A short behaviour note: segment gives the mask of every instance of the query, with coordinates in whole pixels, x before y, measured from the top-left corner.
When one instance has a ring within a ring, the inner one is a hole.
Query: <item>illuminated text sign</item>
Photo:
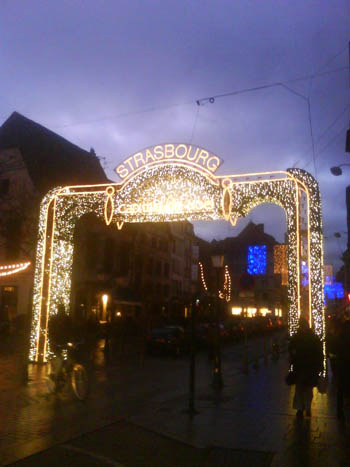
[[[163,144],[148,148],[133,155],[128,158],[121,164],[115,168],[116,173],[123,179],[127,177],[137,170],[152,163],[162,161],[180,161],[190,163],[195,165],[199,168],[214,173],[220,165],[222,161],[216,156],[205,150],[198,147],[182,143],[177,144]]]
[[[140,214],[179,214],[189,212],[203,211],[212,212],[215,208],[215,204],[213,199],[202,200],[198,199],[192,200],[187,200],[185,203],[178,199],[172,198],[164,199],[153,200],[149,202],[145,201],[139,203],[121,204],[119,208],[120,213],[125,214],[133,214],[131,215]]]

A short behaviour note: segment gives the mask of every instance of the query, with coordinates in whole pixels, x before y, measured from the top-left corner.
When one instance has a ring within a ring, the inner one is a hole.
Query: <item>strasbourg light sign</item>
[[[116,173],[124,180],[140,169],[143,169],[147,166],[161,161],[166,162],[185,162],[195,166],[212,174],[214,174],[223,161],[220,158],[204,149],[184,143],[170,143],[166,144],[162,144],[147,148],[127,158],[115,168]]]
[[[189,200],[185,203],[178,199],[171,197],[162,196],[157,199],[149,201],[143,201],[135,203],[125,204],[124,203],[119,206],[119,212],[122,214],[131,214],[135,215],[140,214],[176,214],[196,212],[201,211],[201,212],[205,211],[212,212],[215,208],[215,204],[213,199],[205,199],[207,200],[195,199]]]

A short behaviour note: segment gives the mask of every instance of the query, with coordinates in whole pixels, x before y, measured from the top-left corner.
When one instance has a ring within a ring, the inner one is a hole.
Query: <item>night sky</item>
[[[337,178],[330,174],[329,167],[350,162],[350,153],[345,153],[345,136],[350,122],[350,75],[349,70],[350,0],[317,1],[299,0],[212,1],[196,0],[123,1],[109,0],[1,0],[0,21],[0,125],[15,110],[56,132],[86,150],[94,148],[110,178],[119,181],[113,170],[124,158],[143,148],[166,142],[187,142],[206,148],[226,161],[216,174],[257,172],[301,167],[316,177],[320,185],[323,207],[326,263],[333,263],[336,270],[341,264],[339,258],[346,245],[346,228],[345,186],[349,183],[350,167],[344,167],[343,175]],[[284,213],[281,208],[269,205],[256,208],[234,228],[224,222],[195,224],[196,233],[206,239],[237,235],[249,220],[265,223],[265,230],[282,242],[286,226]],[[311,130],[307,102],[311,108]],[[341,232],[341,239],[334,237],[335,232]],[[208,103],[208,97],[214,97],[214,103]]]

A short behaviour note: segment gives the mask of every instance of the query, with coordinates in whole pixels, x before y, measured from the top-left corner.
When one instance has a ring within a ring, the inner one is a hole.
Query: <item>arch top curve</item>
[[[123,183],[133,178],[146,170],[150,167],[167,164],[175,165],[182,165],[197,171],[204,173],[208,176],[214,178],[213,176],[218,168],[223,164],[223,160],[208,150],[192,144],[184,143],[167,143],[152,146],[144,149],[132,155],[126,159],[114,169],[118,176],[122,179]]]
[[[126,181],[121,188],[115,195],[115,205],[114,212],[116,220],[130,222],[151,222],[189,220],[212,220],[222,218],[221,206],[222,188],[217,180],[199,170],[176,163],[162,163],[149,166],[144,170]]]

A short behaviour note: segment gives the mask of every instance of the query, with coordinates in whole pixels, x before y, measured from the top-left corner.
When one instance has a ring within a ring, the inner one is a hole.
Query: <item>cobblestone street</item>
[[[260,352],[260,358],[250,359],[249,373],[243,373],[242,344],[223,349],[223,369],[224,389],[218,394],[211,389],[212,363],[203,352],[197,357],[195,407],[198,413],[192,417],[188,413],[188,387],[189,365],[187,359],[146,358],[142,365],[137,352],[124,359],[117,358],[108,365],[104,362],[102,348],[98,347],[94,355],[94,364],[91,371],[92,385],[89,399],[85,402],[76,401],[68,394],[59,397],[49,394],[45,378],[47,367],[29,366],[30,380],[26,387],[20,384],[20,356],[15,352],[9,355],[1,354],[1,382],[3,389],[0,396],[1,464],[5,465],[17,461],[19,465],[118,465],[255,465],[292,466],[296,465],[329,466],[349,465],[349,406],[347,401],[346,424],[339,423],[335,415],[335,401],[334,386],[330,380],[328,395],[319,395],[315,389],[311,418],[297,420],[292,406],[293,388],[287,387],[284,382],[287,366],[286,354],[276,361]],[[256,340],[251,347],[251,356],[257,355],[256,349],[262,350],[262,340]]]

